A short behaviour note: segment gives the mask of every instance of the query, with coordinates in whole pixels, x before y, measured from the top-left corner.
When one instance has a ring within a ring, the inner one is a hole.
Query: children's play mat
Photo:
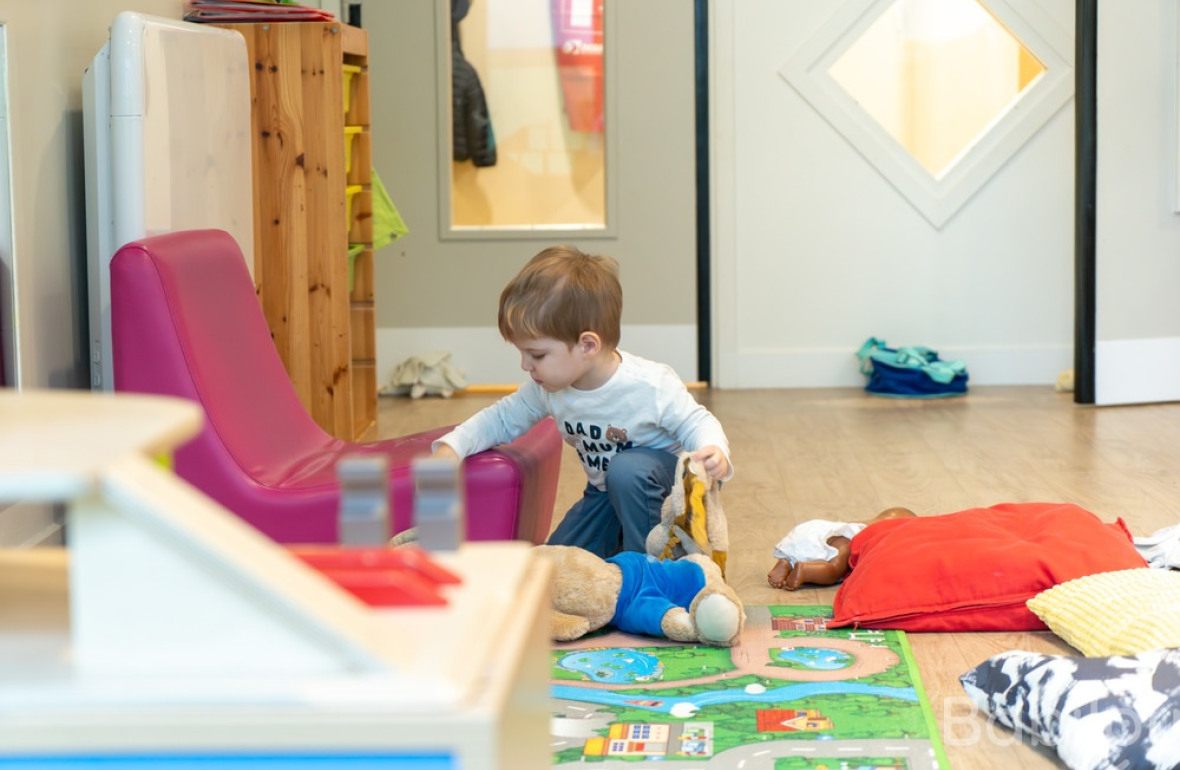
[[[615,633],[600,634],[557,646],[552,653],[552,742],[555,765],[587,761],[627,769],[639,761],[660,761],[660,767],[759,770],[949,769],[939,735],[904,632],[826,628],[830,606],[747,607],[747,623],[738,646],[729,649],[682,644]]]

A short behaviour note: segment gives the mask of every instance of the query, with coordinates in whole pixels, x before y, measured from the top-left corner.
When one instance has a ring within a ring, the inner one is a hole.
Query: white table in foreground
[[[69,505],[69,553],[55,549],[0,553],[0,768],[70,767],[94,756],[133,763],[149,755],[160,769],[187,758],[217,756],[223,770],[269,756],[272,767],[505,768],[544,767],[548,762],[548,567],[523,543],[472,543],[438,559],[463,577],[444,608],[378,609],[367,607],[147,457],[168,451],[200,428],[200,412],[184,401],[103,394],[2,392],[0,396],[0,499],[65,500]]]

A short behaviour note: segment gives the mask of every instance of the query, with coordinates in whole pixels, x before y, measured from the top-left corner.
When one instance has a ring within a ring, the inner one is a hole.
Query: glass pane
[[[452,0],[452,105],[451,224],[453,229],[581,229],[606,227],[603,0]]]
[[[1044,64],[975,0],[896,0],[830,68],[830,75],[935,178],[942,177],[1045,70]]]

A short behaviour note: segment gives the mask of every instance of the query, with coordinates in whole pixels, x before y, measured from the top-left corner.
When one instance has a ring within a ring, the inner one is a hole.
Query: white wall
[[[1180,222],[1177,181],[1178,123],[1178,20],[1175,0],[1138,0],[1130,4],[1106,0],[1098,2],[1097,88],[1096,299],[1096,371],[1095,396],[1098,404],[1180,399],[1180,302],[1177,298],[1180,281]]]

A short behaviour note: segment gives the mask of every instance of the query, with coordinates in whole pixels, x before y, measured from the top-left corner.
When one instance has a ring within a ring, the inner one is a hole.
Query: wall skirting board
[[[471,384],[518,384],[524,380],[518,351],[502,339],[496,327],[484,327],[424,328],[380,328],[376,330],[377,354],[377,384],[379,389],[388,385],[394,366],[409,357],[432,351],[451,351],[453,364],[465,372]],[[697,374],[696,326],[691,324],[678,325],[624,325],[621,332],[621,347],[628,352],[669,364],[685,382],[704,379]]]
[[[1097,341],[1095,345],[1095,404],[1102,405],[1174,401],[1180,397],[1180,337],[1133,339]]]
[[[729,358],[736,371],[722,380],[742,383],[742,387],[759,388],[822,387],[862,387],[866,380],[859,370],[855,354],[857,346],[837,349],[823,348],[799,349],[776,348],[768,349],[744,349],[737,351]],[[1060,372],[1072,366],[1072,347],[1068,345],[1051,345],[1016,347],[985,346],[956,348],[931,345],[946,359],[961,359],[966,363],[971,385],[1052,385]]]
[[[429,328],[388,328],[377,328],[378,387],[387,385],[395,365],[410,356],[436,350],[451,351],[453,364],[465,372],[471,384],[516,384],[524,380],[516,350],[501,339],[495,327]],[[736,368],[732,376],[723,378],[751,388],[798,387],[861,387],[864,383],[855,358],[856,345],[845,348],[776,348],[740,350],[725,358]],[[938,349],[944,358],[960,358],[967,363],[972,385],[1052,385],[1062,371],[1072,366],[1072,348],[1069,344],[1022,346],[986,346]],[[709,374],[696,372],[695,325],[638,325],[622,328],[622,346],[626,351],[670,364],[685,381],[705,380]]]

